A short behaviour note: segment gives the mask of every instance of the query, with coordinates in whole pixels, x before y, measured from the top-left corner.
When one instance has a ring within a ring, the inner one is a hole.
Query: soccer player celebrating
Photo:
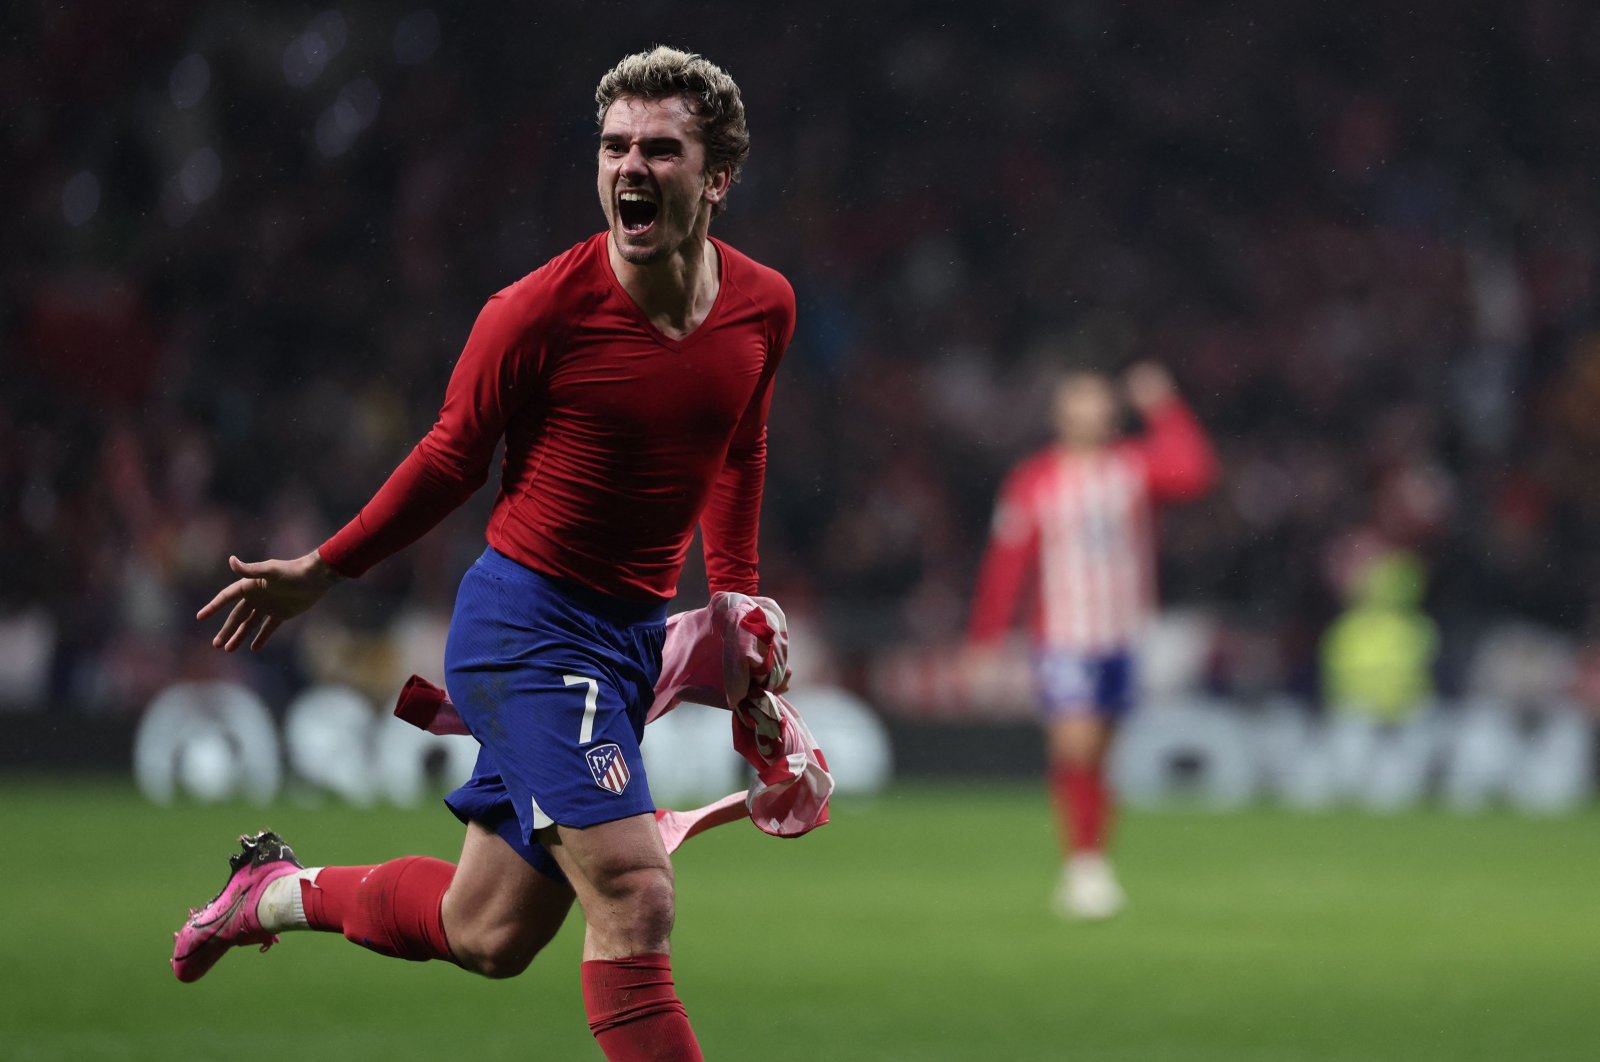
[[[575,898],[586,914],[582,991],[591,1029],[609,1060],[700,1059],[700,1050],[672,981],[668,951],[674,912],[673,870],[656,825],[638,744],[661,664],[665,611],[698,524],[712,590],[757,593],[757,537],[773,376],[794,329],[795,297],[785,278],[708,235],[747,156],[749,141],[740,89],[724,71],[699,56],[659,47],[621,60],[598,84],[598,192],[608,227],[489,299],[454,369],[437,422],[359,514],[317,550],[296,560],[229,561],[238,577],[198,613],[202,619],[226,612],[214,646],[261,648],[281,624],[314,605],[334,582],[360,574],[422,536],[482,484],[499,439],[506,452],[484,553],[462,579],[444,657],[449,694],[482,749],[473,776],[445,800],[467,829],[459,864],[414,855],[373,866],[303,868],[281,838],[269,832],[245,838],[226,887],[179,930],[171,966],[182,982],[200,978],[231,946],[274,943],[284,930],[323,929],[384,955],[413,960],[441,959],[492,978],[517,975],[555,934]]]
[[[1215,458],[1203,430],[1179,397],[1169,374],[1156,364],[1135,365],[1124,379],[1126,396],[1148,429],[1142,438],[1117,439],[1120,404],[1112,380],[1096,372],[1073,372],[1061,380],[1054,397],[1055,444],[1019,464],[1003,484],[978,582],[969,628],[969,646],[980,667],[1009,626],[1019,599],[1031,589],[1037,689],[1047,732],[1050,787],[1056,803],[1066,861],[1056,899],[1057,910],[1068,917],[1107,918],[1121,909],[1125,899],[1105,854],[1112,808],[1104,767],[1118,721],[1131,707],[1134,689],[1134,648],[1153,608],[1155,596],[1152,502],[1191,500],[1207,490],[1216,476]]]

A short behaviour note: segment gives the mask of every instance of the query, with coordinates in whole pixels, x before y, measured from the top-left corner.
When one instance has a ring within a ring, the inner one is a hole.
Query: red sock
[[[314,930],[343,933],[345,914],[362,879],[376,867],[375,866],[328,866],[319,871],[315,882],[304,880],[300,882],[303,909],[310,927]]]
[[[1058,765],[1051,769],[1050,780],[1062,832],[1063,849],[1069,854],[1092,853],[1104,851],[1112,807],[1111,796],[1102,771],[1096,768],[1071,765]]]
[[[581,971],[584,1001],[590,1027],[608,1062],[702,1062],[703,1057],[681,1001],[676,995],[667,954],[649,954],[614,960],[583,961]]]
[[[441,901],[455,873],[455,864],[427,857],[409,856],[375,866],[329,867],[319,872],[316,882],[301,882],[303,904],[309,924],[315,929],[341,932],[351,941],[385,956],[421,961],[436,958],[454,962],[444,931],[441,914]]]

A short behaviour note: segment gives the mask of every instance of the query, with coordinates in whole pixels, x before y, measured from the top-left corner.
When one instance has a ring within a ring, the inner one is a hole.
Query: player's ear
[[[704,198],[713,205],[720,204],[726,197],[732,182],[732,168],[729,164],[707,169]]]

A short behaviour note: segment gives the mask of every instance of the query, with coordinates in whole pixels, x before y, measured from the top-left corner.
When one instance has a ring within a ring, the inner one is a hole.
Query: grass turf
[[[877,800],[839,801],[832,826],[798,842],[778,842],[736,825],[693,840],[677,858],[680,901],[674,972],[709,1058],[721,1060],[1253,1060],[1586,1059],[1600,1057],[1593,999],[1600,961],[1598,814],[1543,820],[1421,812],[1390,817],[1300,815],[1267,809],[1227,815],[1175,812],[1127,816],[1118,861],[1134,906],[1109,925],[1061,924],[1047,910],[1055,869],[1049,813],[1033,788],[990,789],[899,789]],[[150,807],[118,784],[9,781],[0,788],[0,970],[0,1058],[9,1062],[128,1060],[600,1059],[583,1021],[577,978],[579,916],[521,979],[488,983],[441,963],[411,964],[376,957],[330,935],[294,934],[267,955],[239,952],[194,986],[178,985],[164,961],[186,905],[209,898],[221,882],[232,836],[267,823],[284,833],[308,862],[372,862],[410,851],[454,857],[460,830],[443,809],[359,811],[341,807]]]

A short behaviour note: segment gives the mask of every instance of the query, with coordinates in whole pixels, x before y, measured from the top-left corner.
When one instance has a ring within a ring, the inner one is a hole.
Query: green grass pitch
[[[680,903],[674,970],[708,1057],[717,1060],[1251,1060],[1600,1059],[1600,813],[1546,820],[1420,812],[1389,817],[1297,815],[1286,811],[1138,813],[1124,819],[1118,861],[1133,906],[1109,925],[1062,924],[1046,906],[1055,871],[1051,818],[1037,790],[1013,788],[902,788],[875,800],[839,800],[832,825],[800,841],[780,842],[736,824],[690,842],[677,858]],[[577,978],[579,916],[521,979],[488,983],[441,963],[411,964],[376,957],[329,935],[294,934],[267,955],[238,951],[195,986],[179,986],[166,967],[171,937],[188,904],[206,899],[219,887],[234,834],[268,824],[284,833],[308,862],[370,862],[412,851],[454,858],[460,830],[444,809],[361,811],[335,806],[153,808],[116,784],[10,781],[0,787],[0,1058],[10,1062],[247,1060],[600,1059],[583,1021]]]

